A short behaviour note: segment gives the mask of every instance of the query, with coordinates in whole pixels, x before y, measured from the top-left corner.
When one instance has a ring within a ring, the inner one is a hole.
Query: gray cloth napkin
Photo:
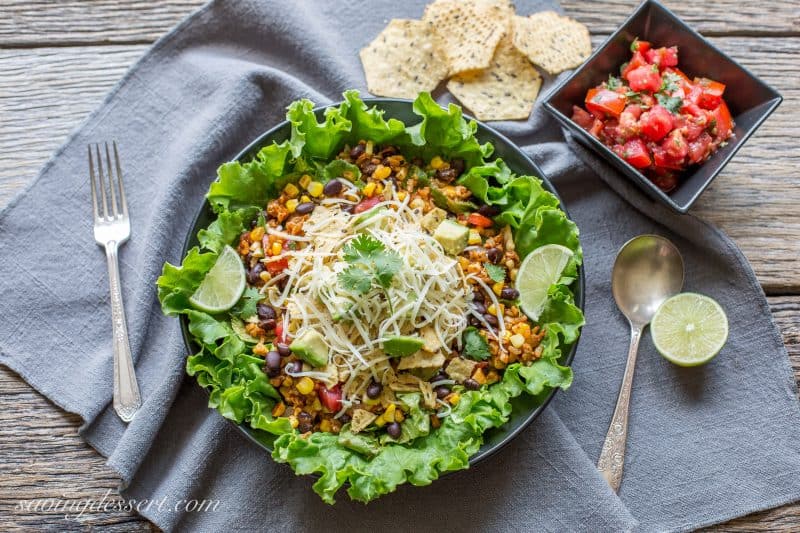
[[[538,109],[528,121],[492,124],[532,155],[556,185],[582,232],[587,279],[586,325],[574,365],[575,384],[509,446],[478,467],[450,475],[425,488],[405,487],[365,507],[341,495],[336,506],[325,506],[311,490],[312,478],[294,476],[286,465],[277,465],[216,412],[206,409],[206,395],[184,373],[184,351],[177,320],[160,315],[154,283],[164,261],[178,262],[183,239],[218,164],[231,158],[254,137],[283,119],[285,105],[302,96],[321,103],[339,100],[343,89],[366,86],[356,52],[379,33],[389,18],[421,16],[424,1],[331,3],[322,0],[287,3],[212,1],[155,44],[49,162],[35,182],[0,214],[0,359],[59,406],[84,418],[81,433],[123,478],[123,497],[165,502],[142,507],[141,513],[166,530],[201,531],[239,530],[560,531],[686,530],[799,499],[800,495],[800,412],[786,354],[763,295],[745,258],[722,233],[692,217],[674,215],[648,201],[630,185],[577,146],[568,146],[559,128]],[[686,371],[657,356],[647,334],[642,343],[633,394],[625,477],[619,497],[610,490],[594,468],[617,395],[628,342],[628,328],[611,299],[609,273],[616,250],[629,238],[649,231],[673,238],[687,262],[686,288],[714,296],[728,311],[732,333],[724,351],[706,367]],[[121,267],[131,342],[145,405],[127,427],[113,413],[111,340],[106,273],[102,253],[92,240],[85,144],[113,138],[119,142],[133,223],[132,240],[121,250]],[[191,498],[220,500],[215,511],[177,512],[174,505]],[[520,1],[517,12],[525,15],[555,4]]]

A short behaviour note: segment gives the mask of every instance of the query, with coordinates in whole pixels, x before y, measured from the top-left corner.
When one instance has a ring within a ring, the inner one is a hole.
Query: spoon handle
[[[642,332],[643,326],[631,324],[631,340],[624,374],[614,413],[611,422],[598,462],[598,469],[614,491],[618,492],[622,479],[625,449],[626,445],[629,408],[629,404],[639,342]]]

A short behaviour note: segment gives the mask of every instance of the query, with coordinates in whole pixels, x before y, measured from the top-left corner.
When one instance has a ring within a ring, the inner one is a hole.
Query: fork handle
[[[105,247],[109,276],[112,317],[114,377],[113,404],[114,408],[120,418],[126,422],[130,422],[141,405],[141,396],[136,378],[131,354],[120,282],[118,259],[118,243],[110,240]]]

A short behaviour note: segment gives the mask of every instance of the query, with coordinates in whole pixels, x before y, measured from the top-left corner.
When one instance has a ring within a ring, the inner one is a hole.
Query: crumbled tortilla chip
[[[526,119],[530,114],[542,83],[541,77],[525,56],[512,45],[510,37],[505,37],[498,46],[489,68],[484,70],[464,73],[453,77],[447,84],[448,90],[480,120],[501,120]]]
[[[551,74],[557,74],[565,70],[576,67],[582,63],[591,53],[591,43],[588,29],[582,24],[570,18],[561,16],[552,11],[544,11],[525,17],[515,16],[512,23],[513,39],[514,46],[529,58],[532,62]]]
[[[368,90],[372,95],[414,99],[421,91],[432,91],[447,75],[447,59],[437,46],[434,32],[428,22],[415,20],[393,19],[383,31],[365,48],[361,50],[360,55],[367,82]]]
[[[423,20],[430,23],[435,31],[436,39],[446,59],[448,74],[452,75],[471,70],[487,68],[491,62],[496,47],[502,37],[509,29],[513,8],[504,0],[438,0],[426,8]]]

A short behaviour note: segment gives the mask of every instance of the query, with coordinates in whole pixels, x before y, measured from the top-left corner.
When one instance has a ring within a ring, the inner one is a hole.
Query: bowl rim
[[[783,101],[783,95],[729,55],[720,49],[658,0],[643,0],[614,32],[607,37],[581,65],[549,91],[542,103],[546,110],[565,126],[589,142],[595,150],[600,150],[606,158],[610,157],[623,166],[628,173],[636,176],[636,182],[658,196],[661,201],[672,209],[682,214],[686,213],[746,142]],[[672,19],[683,31],[696,37],[706,46],[724,58],[744,73],[752,80],[774,95],[762,105],[769,103],[767,109],[761,114],[750,128],[739,137],[729,153],[717,163],[712,174],[685,202],[679,203],[658,187],[637,169],[620,157],[604,144],[592,136],[553,105],[552,100],[597,57],[604,53],[606,48],[620,35],[639,14],[653,7],[662,11],[665,16]]]
[[[497,453],[531,424],[547,408],[560,388],[552,388],[539,405],[529,411],[520,424],[510,431],[506,431],[500,441],[485,450],[480,449],[469,457],[469,467],[477,465]],[[478,124],[478,133],[483,129],[488,136],[501,141],[537,173],[547,191],[552,193],[559,200],[559,208],[564,212],[568,219],[573,220],[556,189],[537,164],[522,150],[503,134],[468,114],[463,112],[464,119],[474,121]],[[284,120],[259,135],[240,151],[229,161],[249,161],[255,152],[270,143],[273,136],[281,130],[289,126],[289,120]],[[201,217],[211,209],[206,197],[194,213],[191,225],[182,245],[181,258],[185,257],[196,238],[196,230]],[[571,286],[575,297],[575,305],[585,312],[585,264],[578,265],[577,278]],[[232,424],[249,440],[271,454],[273,450],[255,435],[256,431],[244,422],[240,424],[226,418],[225,420]],[[182,313],[179,317],[183,342],[188,356],[196,353],[195,345],[188,327],[188,318]],[[383,104],[403,104],[413,107],[413,100],[399,98],[377,97],[362,97],[366,105],[379,107]],[[567,355],[562,354],[562,364],[571,367],[582,336],[580,334],[578,339],[570,345]],[[340,101],[317,106],[312,111],[318,115],[327,109],[340,106],[344,101]],[[209,391],[194,380],[195,384],[208,395]],[[459,471],[448,471],[441,473],[440,478]],[[492,428],[498,432],[501,428]]]

